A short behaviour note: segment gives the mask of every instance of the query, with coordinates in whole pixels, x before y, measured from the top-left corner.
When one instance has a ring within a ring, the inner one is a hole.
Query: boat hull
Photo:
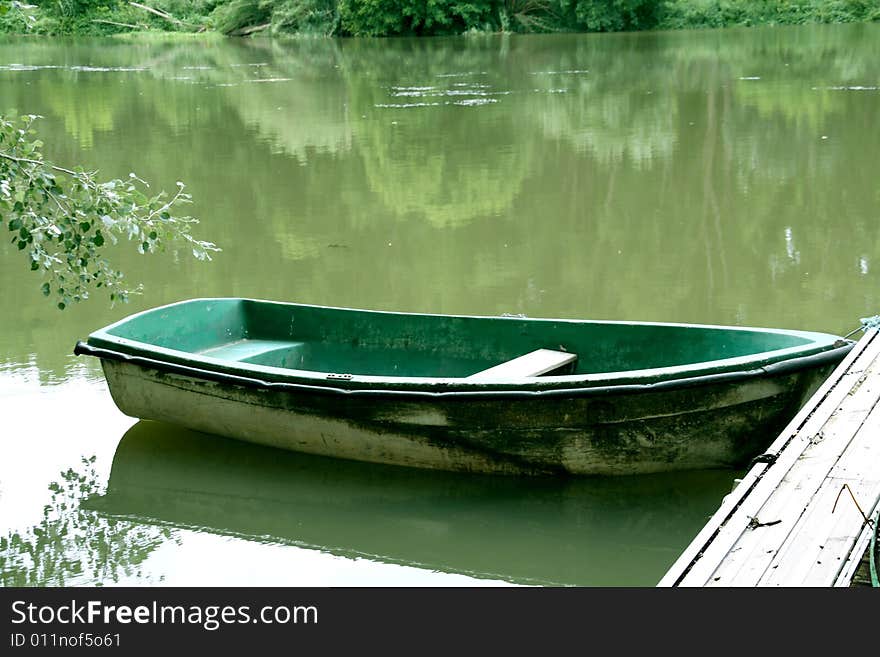
[[[558,390],[548,394],[352,394],[348,391],[318,387],[265,384],[242,378],[202,376],[198,371],[152,364],[147,359],[102,357],[102,365],[113,399],[122,412],[133,417],[156,420],[240,440],[307,453],[370,462],[455,471],[518,474],[621,475],[692,469],[742,466],[767,446],[843,356],[818,358],[801,367],[756,372],[752,375],[708,377],[661,386],[621,386],[617,388]]]

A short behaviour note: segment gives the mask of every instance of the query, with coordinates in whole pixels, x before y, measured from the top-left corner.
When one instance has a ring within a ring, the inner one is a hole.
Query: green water
[[[61,164],[82,164],[114,177],[133,171],[166,190],[182,179],[194,197],[200,235],[225,249],[207,265],[175,251],[144,257],[126,244],[113,253],[120,267],[146,287],[144,296],[112,309],[100,296],[60,314],[39,294],[40,279],[5,239],[0,242],[0,568],[3,583],[108,583],[370,585],[515,583],[654,584],[713,511],[738,473],[721,471],[660,477],[557,482],[469,478],[377,468],[260,450],[125,418],[114,407],[96,364],[70,355],[75,340],[136,310],[193,296],[246,296],[352,307],[443,313],[578,317],[767,326],[845,333],[880,308],[876,269],[880,255],[880,24],[691,32],[376,40],[226,41],[0,40],[0,109],[40,114],[47,156]]]

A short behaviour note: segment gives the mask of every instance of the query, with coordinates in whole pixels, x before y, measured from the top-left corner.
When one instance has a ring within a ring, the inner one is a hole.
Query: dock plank
[[[861,553],[854,554],[852,548],[863,522],[862,516],[850,500],[841,498],[837,508],[832,512],[842,481],[829,480],[829,485],[822,489],[796,529],[790,535],[784,546],[776,554],[770,567],[758,581],[757,586],[833,586],[839,573],[850,559],[859,560]],[[848,484],[857,486],[856,496],[868,492],[855,480]]]
[[[812,432],[805,426],[802,438],[807,441],[803,451],[771,492],[754,517],[759,524],[744,532],[736,544],[736,551],[723,560],[713,575],[712,584],[723,585],[729,581],[736,581],[739,586],[755,586],[771,564],[777,552],[795,530],[805,511],[833,471],[866,419],[866,414],[880,397],[880,358],[875,358],[867,370],[875,375],[870,384],[859,385],[854,393],[851,389],[842,402],[817,431]]]
[[[871,586],[870,571],[870,544],[876,528],[867,522],[857,540],[851,554],[855,555],[862,554],[861,560],[851,559],[842,568],[833,585],[837,587],[863,586]],[[880,498],[872,510],[866,510],[867,514],[875,523],[880,522]]]
[[[860,533],[867,514],[871,512],[874,502],[880,495],[880,405],[876,405],[865,421],[838,462],[832,469],[799,522],[775,555],[771,566],[762,580],[763,585],[787,585],[794,581],[806,586],[831,586],[835,581]],[[849,486],[852,497],[844,487]],[[858,560],[861,554],[851,557]]]
[[[844,511],[842,498],[832,518],[827,504],[845,482],[853,489],[866,513],[877,506],[880,493],[880,459],[880,429],[880,339],[876,330],[869,330],[767,450],[777,456],[775,464],[759,464],[750,469],[737,489],[723,500],[720,508],[660,582],[660,586],[708,586],[804,585],[808,582],[827,586],[844,583],[844,571],[851,572],[865,547],[857,549],[864,540],[863,517],[856,510],[857,518]]]

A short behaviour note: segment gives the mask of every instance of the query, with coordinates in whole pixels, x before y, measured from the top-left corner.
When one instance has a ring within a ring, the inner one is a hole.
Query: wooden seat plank
[[[504,380],[535,377],[551,372],[571,363],[578,359],[576,354],[545,349],[539,349],[531,352],[469,376],[466,380]]]
[[[271,340],[244,339],[209,348],[199,353],[204,356],[233,361],[242,361],[246,359],[255,357],[268,352],[284,348],[291,348],[303,343],[296,342]]]

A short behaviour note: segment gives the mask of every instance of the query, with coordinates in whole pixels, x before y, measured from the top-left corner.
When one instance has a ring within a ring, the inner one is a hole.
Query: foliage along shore
[[[102,35],[146,31],[207,32],[244,36],[258,33],[345,36],[443,35],[476,32],[599,32],[739,26],[880,21],[880,0],[145,0],[133,3],[127,0],[30,0],[36,4],[0,0],[0,32],[51,35]]]

